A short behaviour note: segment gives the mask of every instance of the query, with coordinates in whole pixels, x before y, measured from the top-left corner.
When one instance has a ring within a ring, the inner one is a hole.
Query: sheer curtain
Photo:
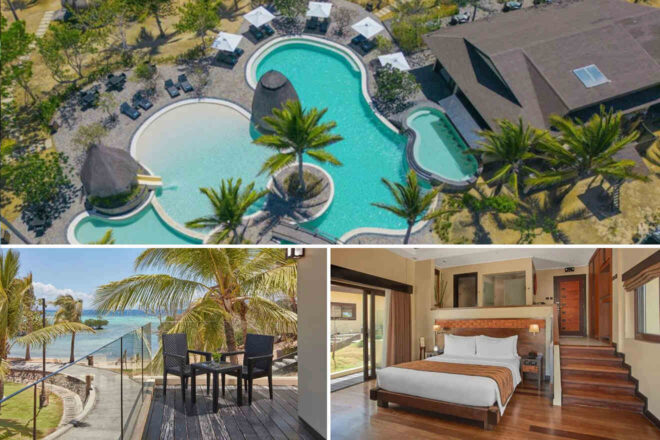
[[[390,295],[388,315],[387,340],[386,356],[387,360],[386,365],[388,366],[410,361],[411,359],[411,295],[409,294],[396,291],[391,291]]]

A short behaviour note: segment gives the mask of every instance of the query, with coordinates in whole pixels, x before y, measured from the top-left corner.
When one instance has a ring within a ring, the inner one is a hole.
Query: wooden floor
[[[190,394],[186,394],[186,402],[184,407],[180,389],[168,387],[165,401],[163,400],[162,387],[155,389],[146,429],[143,439],[161,439],[165,440],[184,439],[223,440],[250,439],[314,439],[313,435],[300,423],[297,414],[297,389],[293,387],[274,387],[274,399],[270,401],[267,387],[254,387],[252,405],[247,407],[247,393],[243,395],[244,406],[236,407],[236,387],[228,387],[224,400],[220,395],[218,412],[213,414],[211,397],[206,395],[205,387],[197,387],[197,403],[193,406],[190,400]]]
[[[531,381],[518,387],[500,422],[493,431],[485,431],[473,422],[401,407],[391,403],[389,408],[378,408],[376,402],[369,400],[368,390],[376,385],[374,380],[331,393],[332,413],[331,421],[332,440],[355,439],[391,439],[395,440],[410,439],[512,439],[539,440],[562,439],[593,440],[625,440],[660,439],[660,431],[642,415],[628,412],[596,408],[578,407],[552,407],[548,383],[541,392],[533,388]]]

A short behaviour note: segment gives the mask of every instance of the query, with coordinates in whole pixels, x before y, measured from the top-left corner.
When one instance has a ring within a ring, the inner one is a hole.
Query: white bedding
[[[472,406],[492,406],[496,401],[501,414],[503,415],[507,402],[501,402],[498,386],[494,380],[486,377],[462,375],[421,371],[394,367],[387,367],[377,371],[377,379],[379,387],[388,391],[447,402]],[[521,381],[519,369],[520,361],[519,357],[508,359],[496,359],[440,355],[425,360],[434,361],[499,366],[509,367],[513,375],[514,389]]]

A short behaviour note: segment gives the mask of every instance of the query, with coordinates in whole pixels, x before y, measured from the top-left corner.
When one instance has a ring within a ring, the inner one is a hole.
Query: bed
[[[378,402],[378,406],[385,407],[392,403],[479,421],[483,424],[484,429],[492,429],[499,421],[504,412],[513,392],[522,379],[520,372],[520,357],[516,349],[517,336],[506,338],[493,338],[485,336],[464,337],[447,335],[445,346],[445,354],[418,361],[386,367],[378,371],[377,376],[378,387],[371,390],[370,397]],[[510,382],[507,386],[496,380],[495,373],[506,376]],[[459,371],[469,374],[458,374]]]

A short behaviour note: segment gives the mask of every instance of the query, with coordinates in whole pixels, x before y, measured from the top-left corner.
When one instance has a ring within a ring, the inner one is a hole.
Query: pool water
[[[305,160],[323,167],[332,177],[335,185],[334,200],[325,215],[303,226],[319,229],[327,234],[338,237],[355,228],[370,227],[397,229],[405,228],[405,222],[392,214],[371,205],[372,202],[392,203],[394,199],[381,181],[383,177],[393,181],[403,181],[408,169],[404,152],[406,138],[394,132],[377,118],[362,94],[360,73],[344,56],[325,48],[302,42],[283,44],[275,48],[260,60],[256,72],[257,79],[270,69],[280,71],[291,81],[304,107],[329,108],[322,121],[334,121],[338,124],[334,131],[345,139],[327,148],[343,165],[339,167],[319,163],[307,156]]]
[[[165,223],[155,211],[153,207],[149,205],[137,214],[126,219],[111,221],[92,216],[85,217],[77,225],[75,231],[76,238],[80,244],[87,244],[99,240],[108,229],[113,229],[113,236],[118,244],[124,243],[139,244],[200,244],[201,241],[184,235],[173,229]]]
[[[462,153],[468,148],[444,113],[438,109],[425,108],[416,111],[408,117],[407,125],[416,132],[416,138],[414,146],[414,155],[417,162],[421,167],[437,175],[453,181],[464,181],[469,179],[478,171],[478,163],[475,157]]]

